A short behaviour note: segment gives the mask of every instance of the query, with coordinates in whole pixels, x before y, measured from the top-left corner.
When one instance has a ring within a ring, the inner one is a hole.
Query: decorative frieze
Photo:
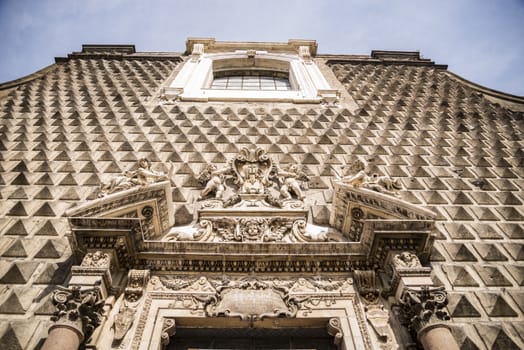
[[[185,276],[155,276],[151,278],[151,284],[154,291],[169,291],[183,293],[197,293],[216,294],[223,290],[230,288],[238,288],[249,289],[254,282],[261,289],[273,288],[279,290],[286,289],[291,294],[333,293],[337,295],[350,293],[354,294],[353,280],[349,278],[343,278],[337,277],[327,278],[313,277],[293,279],[287,279],[275,277],[267,277],[251,278],[247,277],[241,278],[229,276],[225,276],[222,278],[216,277],[202,276],[196,277],[183,275]]]

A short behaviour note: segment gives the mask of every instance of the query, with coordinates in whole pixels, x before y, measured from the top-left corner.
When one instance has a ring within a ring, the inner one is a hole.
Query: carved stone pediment
[[[132,260],[135,253],[139,248],[140,242],[151,239],[157,239],[163,236],[167,230],[174,225],[174,211],[172,205],[171,185],[169,181],[163,181],[116,192],[88,202],[73,208],[66,212],[72,232],[75,237],[75,245],[83,251],[90,249],[115,249],[119,267],[132,267]]]
[[[148,239],[159,237],[174,224],[174,212],[172,206],[171,186],[169,180],[148,185],[135,187],[130,189],[113,193],[78,206],[66,212],[66,216],[70,218],[111,218],[137,220],[141,222],[141,230],[144,236]]]
[[[350,242],[360,242],[363,247],[367,247],[369,256],[374,256],[384,264],[388,252],[396,245],[406,246],[409,242],[418,241],[418,243],[405,250],[413,250],[423,259],[427,258],[434,238],[432,234],[436,214],[428,209],[412,204],[397,197],[370,189],[337,182],[335,186],[332,214],[330,218],[330,225],[340,231]]]

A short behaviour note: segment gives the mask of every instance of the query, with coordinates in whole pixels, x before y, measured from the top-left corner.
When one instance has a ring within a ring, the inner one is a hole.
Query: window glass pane
[[[215,78],[210,87],[212,89],[244,90],[276,90],[280,91],[291,90],[291,86],[288,79],[269,76],[247,75],[236,75],[232,76]],[[249,72],[245,73],[249,75]]]

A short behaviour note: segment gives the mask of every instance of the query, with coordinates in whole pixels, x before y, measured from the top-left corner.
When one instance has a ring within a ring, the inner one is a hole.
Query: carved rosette
[[[88,340],[95,328],[99,326],[101,321],[104,303],[104,300],[101,300],[101,293],[99,287],[96,287],[82,290],[79,286],[75,286],[68,288],[59,286],[54,290],[52,300],[57,310],[50,319],[56,323],[51,328],[61,326],[75,329],[81,337],[82,340]]]
[[[401,312],[401,321],[412,333],[417,334],[425,327],[451,319],[445,308],[448,302],[447,294],[443,287],[430,287],[424,286],[419,289],[406,289],[403,293],[399,301]]]

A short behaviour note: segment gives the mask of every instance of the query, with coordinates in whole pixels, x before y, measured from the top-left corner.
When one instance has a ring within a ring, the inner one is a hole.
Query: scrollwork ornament
[[[364,212],[359,208],[354,208],[351,210],[352,218],[358,220],[362,220],[364,217]]]
[[[129,271],[128,276],[127,285],[124,291],[124,297],[121,305],[115,318],[113,326],[115,330],[113,341],[117,343],[121,342],[131,327],[134,321],[134,317],[138,306],[144,293],[146,286],[150,279],[150,270],[137,270],[133,269]]]
[[[338,346],[341,342],[343,338],[343,333],[340,319],[338,318],[330,318],[328,322],[326,326],[326,327],[328,334],[334,337],[334,344]]]
[[[149,206],[144,206],[141,211],[142,215],[147,219],[151,219],[153,217],[154,211],[153,207]]]
[[[161,340],[161,344],[164,349],[169,343],[170,339],[176,332],[176,322],[174,318],[165,318],[162,327]]]
[[[307,224],[305,220],[297,220],[293,222],[292,229],[292,233],[295,238],[299,241],[308,241],[308,240],[305,235],[306,231],[306,228]]]

